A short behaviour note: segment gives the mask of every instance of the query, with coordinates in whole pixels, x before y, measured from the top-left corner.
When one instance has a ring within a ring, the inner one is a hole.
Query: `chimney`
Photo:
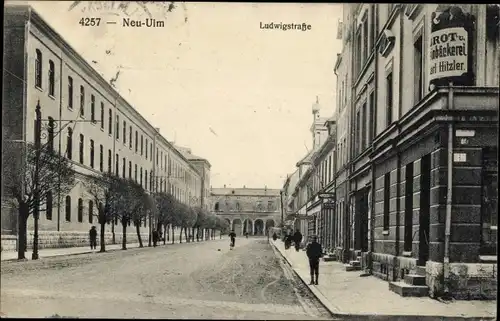
[[[243,188],[245,189],[246,187],[244,184]]]

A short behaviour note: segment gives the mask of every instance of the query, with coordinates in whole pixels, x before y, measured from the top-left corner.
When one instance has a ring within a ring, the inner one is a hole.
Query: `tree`
[[[166,235],[166,228],[173,223],[173,213],[175,209],[175,203],[176,201],[171,193],[159,192],[154,194],[157,216],[157,225],[160,229],[163,226]],[[166,238],[164,238],[164,245],[166,242]]]
[[[143,246],[142,240],[140,232],[141,223],[147,215],[148,212],[153,210],[154,206],[154,202],[152,198],[147,194],[142,185],[138,183],[133,180],[129,179],[128,181],[129,203],[130,207],[129,208],[128,216],[129,216],[128,220],[133,222],[134,226],[135,226],[140,248],[144,247]]]
[[[189,206],[185,205],[183,205],[184,209],[184,212],[182,218],[182,225],[184,229],[185,237],[187,242],[191,242],[191,236],[192,228],[196,222],[197,216],[197,214],[195,210]],[[190,235],[188,237],[188,231]]]
[[[196,235],[197,241],[199,241],[200,233],[200,229],[204,227],[205,222],[206,218],[206,212],[203,208],[199,207],[195,208],[195,210],[197,213],[196,221],[195,222],[193,227],[197,229],[197,231]]]
[[[118,215],[117,210],[118,206],[115,205],[120,196],[119,194],[121,181],[118,177],[108,173],[105,174],[92,176],[85,180],[84,184],[88,193],[89,193],[96,205],[97,213],[92,213],[97,219],[100,226],[100,252],[105,252],[105,225],[108,223],[113,222]]]
[[[36,197],[37,193],[39,197],[38,207],[39,211],[45,211],[47,208],[47,202],[50,208],[58,206],[63,198],[59,196],[68,194],[75,185],[75,172],[73,167],[69,160],[51,149],[49,143],[39,149],[38,166],[38,185],[35,179],[37,152],[34,146],[30,143],[22,144],[18,142],[3,141],[3,173],[2,178],[6,196],[5,202],[17,209],[18,213],[19,226],[18,235],[19,239],[18,254],[18,259],[24,259],[27,246],[27,222],[30,215],[34,212],[36,204]]]

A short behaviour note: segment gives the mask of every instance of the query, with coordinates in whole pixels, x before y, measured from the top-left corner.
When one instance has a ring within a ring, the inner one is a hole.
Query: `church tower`
[[[321,146],[325,141],[328,135],[328,129],[325,125],[327,119],[320,116],[320,109],[321,109],[318,96],[316,96],[316,102],[312,106],[313,121],[312,125],[310,129],[312,134],[313,140],[313,150],[315,150]]]

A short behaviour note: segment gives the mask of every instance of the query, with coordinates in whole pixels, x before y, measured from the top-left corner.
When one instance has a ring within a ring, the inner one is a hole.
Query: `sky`
[[[295,170],[295,165],[312,147],[311,123],[313,118],[311,108],[318,95],[322,117],[332,117],[335,107],[335,76],[333,72],[337,54],[341,52],[341,41],[336,39],[338,22],[342,13],[341,4],[205,3],[175,3],[175,8],[168,12],[168,3],[147,3],[146,7],[156,21],[164,21],[164,26],[156,28],[132,28],[122,26],[122,19],[143,20],[148,17],[145,10],[136,3],[131,3],[127,9],[119,9],[119,0],[111,8],[111,2],[99,1],[23,1],[31,4],[49,24],[108,81],[121,71],[115,84],[118,92],[155,127],[159,127],[162,135],[177,145],[190,148],[193,154],[207,159],[211,165],[211,186],[216,187],[256,187],[281,188],[287,175]],[[262,29],[268,23],[285,23],[310,24],[310,31]],[[81,18],[102,18],[99,26],[83,26],[79,24]],[[105,24],[114,20],[118,24]]]

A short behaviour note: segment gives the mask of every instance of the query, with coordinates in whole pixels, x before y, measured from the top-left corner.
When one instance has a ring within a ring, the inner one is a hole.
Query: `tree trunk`
[[[18,243],[18,259],[25,259],[25,253],[27,249],[27,220],[29,216],[27,214],[27,208],[26,210],[27,205],[24,205],[20,204],[18,212],[19,212],[19,216],[18,220],[19,220]]]
[[[179,243],[182,243],[182,237],[183,227],[181,227],[180,230],[179,239]]]
[[[190,237],[189,239],[187,232],[188,234],[188,228],[186,227],[185,226],[184,230],[186,242],[189,243],[190,241]]]
[[[138,236],[139,244],[139,248],[143,248],[143,246],[140,230],[140,225],[139,227],[140,221],[138,220],[136,220],[135,224],[137,236]]]
[[[122,220],[122,250],[127,250],[126,243],[126,230],[127,224],[125,220]]]
[[[112,244],[116,244],[115,231],[115,220],[113,219],[111,220],[112,236]]]
[[[192,226],[191,233],[192,242],[194,242],[195,228],[193,227]]]
[[[199,241],[199,227],[197,227],[196,230],[196,239],[198,243]]]
[[[172,237],[172,244],[174,244],[175,240],[175,235],[174,230],[175,228],[173,224],[171,225]]]
[[[165,246],[167,238],[167,233],[168,229],[166,224],[164,225],[163,226],[163,243]]]
[[[104,252],[106,251],[105,246],[105,225],[106,223],[101,222],[100,225],[100,251],[98,252]]]

